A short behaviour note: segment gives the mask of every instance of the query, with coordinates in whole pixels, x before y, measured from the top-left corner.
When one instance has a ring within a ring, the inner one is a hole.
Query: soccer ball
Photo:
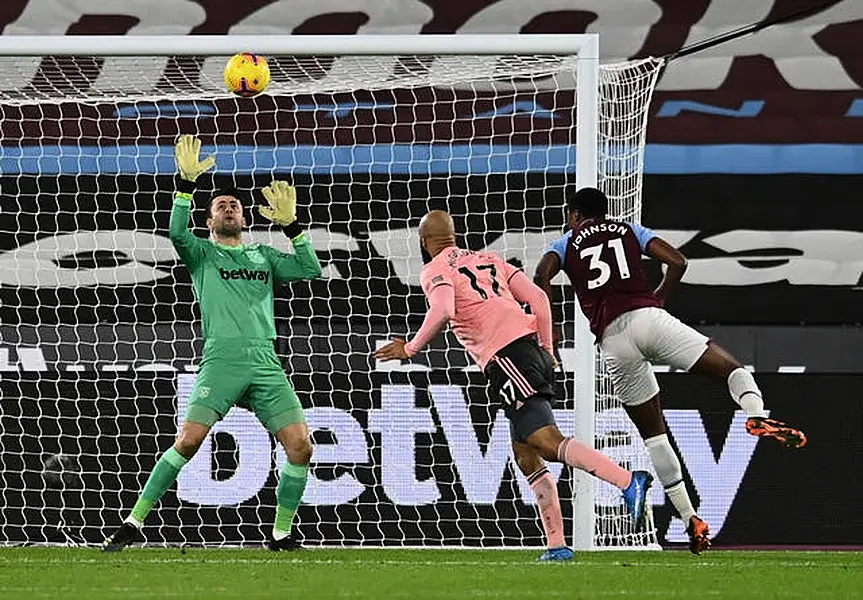
[[[270,71],[266,59],[262,56],[250,53],[239,53],[230,58],[226,65],[224,72],[224,80],[227,87],[233,93],[243,97],[253,97],[264,91],[268,86],[270,79]]]

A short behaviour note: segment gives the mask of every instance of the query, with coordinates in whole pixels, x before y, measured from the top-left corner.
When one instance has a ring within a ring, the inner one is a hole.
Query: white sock
[[[277,541],[285,538],[289,536],[290,532],[283,531],[279,530],[276,530],[275,527],[272,531],[272,535],[274,540]]]
[[[132,516],[130,515],[123,521],[126,523],[132,524],[134,526],[138,529],[141,529],[144,523],[136,519]]]
[[[665,488],[665,492],[677,510],[684,523],[688,524],[691,517],[696,515],[695,511],[692,505],[686,489],[685,482],[681,480],[676,484],[670,487]]]
[[[740,405],[748,417],[766,417],[762,395],[751,373],[744,368],[739,367],[730,374],[727,381],[729,392],[733,400]]]
[[[690,517],[696,514],[693,508],[684,483],[681,464],[665,433],[645,440],[645,445],[658,477],[663,485],[668,496],[677,510],[684,522],[688,522]]]

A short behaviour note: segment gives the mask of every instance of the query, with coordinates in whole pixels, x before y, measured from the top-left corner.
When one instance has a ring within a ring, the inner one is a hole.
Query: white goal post
[[[656,58],[601,66],[598,35],[488,35],[225,36],[0,36],[0,119],[17,125],[19,133],[0,142],[0,172],[5,214],[15,213],[20,223],[0,226],[0,370],[1,428],[0,543],[57,541],[39,538],[55,528],[67,539],[94,544],[100,524],[110,529],[171,437],[164,407],[184,402],[195,365],[183,366],[196,342],[189,279],[165,269],[167,248],[163,231],[170,202],[171,135],[192,132],[205,136],[205,151],[217,152],[217,177],[248,191],[275,173],[299,182],[306,195],[327,188],[308,213],[310,232],[331,279],[277,299],[286,368],[308,383],[297,387],[311,405],[310,423],[332,432],[332,452],[319,451],[322,471],[299,523],[306,538],[322,544],[532,546],[542,543],[537,523],[523,507],[525,488],[510,459],[491,499],[469,488],[450,420],[458,406],[442,403],[447,390],[463,386],[467,403],[480,385],[449,336],[420,374],[373,364],[369,373],[357,376],[358,359],[389,335],[414,331],[421,301],[416,285],[418,252],[412,233],[423,202],[430,207],[456,203],[457,223],[488,228],[464,232],[531,270],[545,242],[563,233],[565,191],[595,185],[610,195],[613,216],[639,221],[647,110],[662,61]],[[207,453],[227,452],[236,479],[249,460],[264,461],[247,497],[223,502],[194,488],[211,475],[179,480],[186,491],[154,513],[155,543],[192,543],[253,543],[270,517],[273,481],[269,453],[247,451],[253,435],[245,424],[224,426],[235,448],[223,452],[215,435]],[[616,401],[584,318],[570,306],[564,356],[572,434],[631,467],[651,469],[643,446]],[[617,496],[585,473],[572,474],[571,536],[576,549],[658,547],[651,517],[647,531],[631,532]],[[271,87],[257,99],[238,99],[223,88],[218,67],[228,55],[248,51],[273,58]],[[421,423],[400,453],[384,411],[411,386],[430,395],[403,413]],[[398,497],[392,457],[414,452],[410,483],[421,482],[437,500]],[[498,430],[493,413],[464,436],[479,443],[479,458],[490,461]],[[110,244],[136,266],[101,266]],[[282,245],[259,222],[250,239]],[[338,481],[342,490],[357,487],[356,498],[329,501]],[[179,397],[167,399],[156,389],[166,378],[177,386]],[[474,111],[476,139],[465,138],[466,107]],[[116,402],[109,409],[100,404],[106,375]],[[47,404],[79,401],[67,395],[81,392],[80,413]],[[376,284],[381,255],[397,264]],[[367,186],[360,208],[339,204]],[[116,346],[111,370],[101,355],[106,344]],[[291,306],[293,294],[308,299],[306,311]],[[409,197],[374,197],[404,187]],[[371,299],[364,303],[356,288],[361,278]],[[342,125],[340,109],[357,122]],[[349,468],[330,456],[351,457]],[[314,112],[312,121],[289,112]],[[81,267],[83,252],[96,267]],[[159,71],[163,75],[152,82],[144,74]],[[364,121],[358,110],[378,111]],[[325,143],[319,124],[335,142]],[[43,362],[29,362],[38,348]]]

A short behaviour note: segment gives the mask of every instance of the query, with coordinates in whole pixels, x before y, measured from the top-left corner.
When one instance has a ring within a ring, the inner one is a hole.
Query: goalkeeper
[[[270,550],[290,550],[299,546],[291,534],[292,522],[305,489],[312,447],[301,404],[274,351],[275,330],[273,309],[274,291],[285,282],[316,279],[321,273],[320,263],[296,219],[296,190],[285,182],[277,181],[261,190],[270,207],[259,207],[260,214],[281,226],[294,245],[295,254],[284,253],[266,245],[242,244],[243,206],[238,198],[228,193],[217,194],[210,202],[207,223],[213,240],[198,238],[188,228],[196,178],[215,164],[214,156],[199,161],[200,140],[191,135],[183,135],[175,147],[179,181],[170,219],[170,239],[191,275],[201,311],[204,346],[203,359],[180,432],[174,445],[159,458],[127,520],[103,544],[103,551],[119,551],[137,539],[145,519],[207,437],[212,426],[224,417],[235,404],[252,410],[283,447],[288,459],[280,474],[277,490],[277,508]]]

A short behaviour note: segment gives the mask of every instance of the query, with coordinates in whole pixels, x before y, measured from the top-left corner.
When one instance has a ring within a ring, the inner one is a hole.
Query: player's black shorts
[[[514,341],[499,351],[486,366],[485,373],[493,393],[497,395],[510,422],[512,441],[526,442],[527,437],[536,431],[546,426],[555,424],[551,403],[555,396],[555,387],[554,364],[550,355],[540,347],[534,336],[527,336]]]

